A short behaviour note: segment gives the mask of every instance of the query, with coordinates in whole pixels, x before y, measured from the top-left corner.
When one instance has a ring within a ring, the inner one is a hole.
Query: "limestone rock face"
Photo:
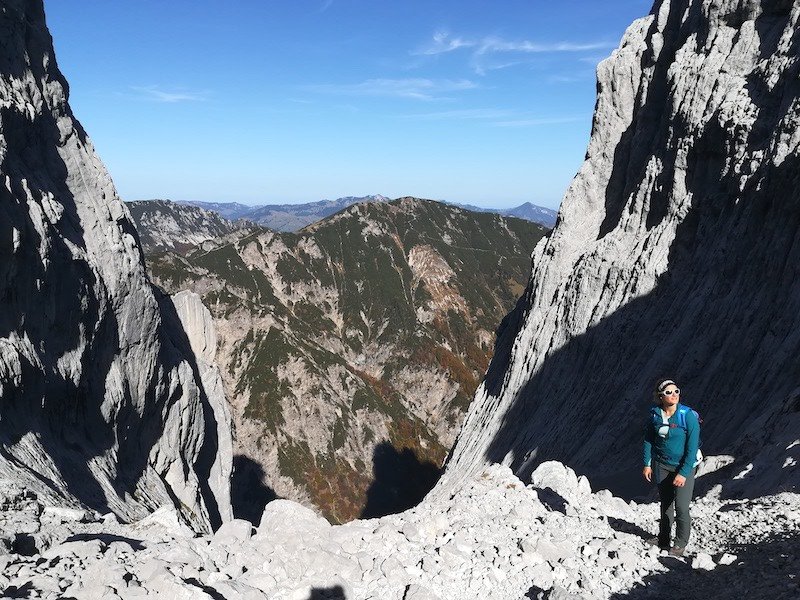
[[[726,453],[736,458],[728,477],[752,462],[743,479],[745,487],[768,481],[768,489],[797,486],[800,427],[798,394],[800,334],[800,244],[800,115],[799,2],[784,0],[658,0],[649,16],[634,22],[611,57],[598,65],[598,98],[586,161],[566,193],[554,232],[535,247],[530,283],[516,310],[503,321],[494,360],[476,395],[448,465],[450,484],[487,462],[504,462],[524,479],[541,460],[559,459],[606,484],[635,476],[644,421],[655,379],[666,375],[679,381],[684,401],[702,414],[705,454]],[[755,456],[764,447],[770,456]]]
[[[164,504],[178,504],[192,527],[203,530],[229,516],[229,492],[224,473],[230,470],[230,456],[218,456],[217,449],[231,443],[215,407],[222,401],[221,388],[212,389],[202,372],[203,350],[197,360],[171,300],[157,295],[146,277],[142,256],[128,210],[118,198],[110,178],[69,107],[67,83],[57,68],[40,1],[5,1],[0,18],[0,288],[0,477],[12,480],[47,502],[89,508],[101,513],[111,511],[128,521]]]
[[[225,393],[223,379],[215,359],[217,347],[217,335],[212,315],[204,305],[198,295],[190,291],[182,291],[170,298],[173,306],[188,339],[191,355],[196,363],[199,376],[208,401],[204,416],[206,429],[216,440],[216,446],[209,446],[204,461],[210,461],[209,486],[211,490],[229,490],[231,480],[233,461],[232,417]],[[229,493],[221,494],[217,493],[215,497],[221,520],[226,521],[234,517]]]

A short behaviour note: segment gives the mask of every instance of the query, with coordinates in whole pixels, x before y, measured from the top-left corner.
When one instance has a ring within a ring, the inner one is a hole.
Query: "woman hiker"
[[[700,425],[697,412],[680,403],[680,390],[673,380],[666,379],[658,381],[655,391],[658,404],[652,407],[646,428],[643,450],[643,476],[649,482],[655,481],[659,491],[661,513],[658,537],[650,541],[675,556],[682,556],[689,539],[691,523],[689,509],[695,481],[696,467],[699,463]],[[672,522],[677,522],[675,539],[671,543]]]

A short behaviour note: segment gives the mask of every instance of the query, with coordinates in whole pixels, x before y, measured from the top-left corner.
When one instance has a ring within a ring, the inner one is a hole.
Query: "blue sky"
[[[648,13],[653,0],[510,0],[501,2],[485,0],[239,0],[232,2],[201,0],[44,0],[60,68],[70,82],[72,107],[91,137],[124,199],[162,198],[259,203],[297,202],[378,193],[393,197],[408,195],[506,208],[527,201],[555,208],[584,157],[595,98],[595,65],[609,55],[632,20]]]

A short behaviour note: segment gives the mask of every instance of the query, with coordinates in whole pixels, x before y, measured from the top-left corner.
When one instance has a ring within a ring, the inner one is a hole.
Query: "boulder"
[[[290,500],[279,499],[268,503],[264,510],[257,530],[259,535],[268,539],[271,535],[277,537],[308,532],[320,532],[330,529],[330,523],[310,509]]]

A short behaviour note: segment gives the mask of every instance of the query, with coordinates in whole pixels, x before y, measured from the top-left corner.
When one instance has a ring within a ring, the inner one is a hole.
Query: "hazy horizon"
[[[190,198],[172,198],[162,197],[140,198],[123,198],[123,202],[167,201],[175,203],[186,203],[199,202],[211,204],[239,204],[250,207],[272,206],[279,205],[298,205],[329,201],[333,202],[345,198],[360,198],[372,196],[383,196],[393,200],[405,197],[412,197],[424,200],[430,200],[444,203],[470,205],[486,209],[492,209],[505,210],[519,207],[525,204],[530,204],[539,207],[557,211],[559,207],[547,207],[532,201],[524,201],[514,204],[506,205],[502,203],[498,205],[489,205],[485,203],[467,202],[433,198],[425,198],[411,194],[405,194],[401,196],[393,197],[378,193],[357,195],[351,194],[334,198],[327,197],[316,200],[301,200],[296,202],[270,201],[261,202],[257,201],[251,203],[226,200],[198,200]]]

